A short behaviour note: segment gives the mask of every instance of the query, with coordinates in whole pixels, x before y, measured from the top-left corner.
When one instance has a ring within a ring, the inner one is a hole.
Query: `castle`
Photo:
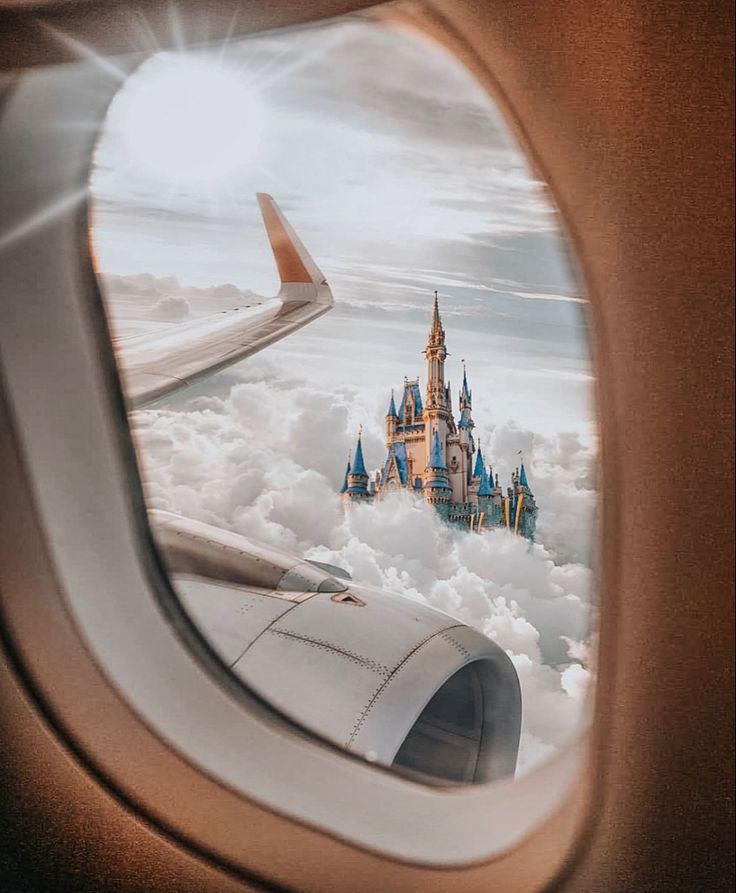
[[[423,399],[418,379],[404,381],[402,400],[397,413],[393,391],[386,416],[386,457],[382,467],[371,480],[366,470],[360,433],[353,460],[349,461],[340,493],[347,505],[381,498],[384,494],[401,489],[412,491],[429,503],[446,522],[473,530],[494,527],[504,527],[530,540],[534,538],[537,509],[523,463],[512,474],[511,486],[504,493],[490,465],[486,467],[479,444],[477,450],[473,439],[472,395],[464,368],[462,388],[459,393],[459,416],[457,423],[453,413],[450,386],[444,381],[444,365],[447,354],[444,332],[435,291],[431,330],[424,352],[428,366],[426,395]]]

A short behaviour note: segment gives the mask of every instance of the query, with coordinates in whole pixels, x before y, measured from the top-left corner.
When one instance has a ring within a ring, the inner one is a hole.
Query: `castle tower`
[[[472,477],[480,479],[484,472],[484,465],[481,446],[480,442],[477,450],[475,463],[472,475]]]
[[[484,467],[482,451],[480,441],[478,447],[476,454],[469,481],[467,490],[468,494],[468,501],[473,505],[478,505],[478,494],[481,482]],[[472,453],[469,453],[469,458],[472,458]]]
[[[386,416],[386,446],[388,449],[396,439],[397,435],[398,415],[396,409],[393,390],[392,389],[390,401]]]
[[[521,465],[516,474],[514,483],[515,499],[514,532],[533,541],[536,525],[537,508],[534,496],[529,485],[525,467],[522,459]]]
[[[452,492],[449,482],[448,468],[443,455],[439,432],[435,430],[432,440],[432,447],[427,465],[423,477],[423,489],[425,500],[444,514],[444,507],[449,508],[452,498]]]
[[[466,472],[465,479],[465,491],[468,497],[473,501],[472,484],[474,475],[471,471],[474,446],[472,431],[474,424],[472,416],[472,393],[469,389],[465,364],[463,359],[463,380],[459,395],[459,404],[460,414],[458,425],[460,443],[463,453],[463,464]]]
[[[455,432],[455,425],[450,406],[449,392],[444,380],[444,367],[447,354],[444,329],[440,317],[437,291],[434,292],[434,299],[432,321],[428,339],[424,352],[427,362],[427,380],[426,401],[423,412],[425,449],[428,468],[433,449],[433,439],[436,432],[442,445],[446,445],[448,432]]]
[[[472,391],[470,391],[467,380],[467,374],[464,359],[463,362],[463,381],[459,396],[459,408],[462,414],[464,410],[467,410],[469,416],[472,409]]]
[[[441,320],[438,303],[438,292],[434,291],[434,300],[432,322],[428,340],[424,352],[428,365],[426,407],[427,411],[449,411],[446,388],[444,380],[444,365],[447,354],[444,329]]]
[[[488,473],[484,465],[481,464],[481,473],[478,491],[478,504],[479,512],[488,515],[492,509],[492,500],[494,494],[492,484],[490,483]]]
[[[494,497],[497,497],[500,506],[500,498],[502,495],[502,491],[499,482],[498,474],[494,474],[493,468],[490,464],[488,467],[489,475],[489,479],[490,485],[494,493]]]
[[[371,498],[371,494],[368,486],[369,480],[364,461],[362,445],[362,430],[358,436],[354,460],[350,469],[350,462],[346,471],[345,481],[347,485],[343,493],[343,498],[351,502],[361,501],[366,500]]]

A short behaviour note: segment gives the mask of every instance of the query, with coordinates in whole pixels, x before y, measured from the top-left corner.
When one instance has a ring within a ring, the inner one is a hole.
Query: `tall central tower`
[[[424,353],[428,363],[426,409],[431,410],[449,410],[447,396],[447,391],[444,380],[444,365],[447,354],[445,339],[445,332],[440,318],[437,292],[435,290],[432,322],[428,340]]]
[[[448,433],[455,433],[455,423],[452,415],[450,391],[444,380],[444,368],[447,351],[445,341],[445,333],[440,316],[437,291],[435,290],[432,321],[427,343],[424,352],[428,364],[426,401],[424,409],[425,432],[425,455],[429,466],[429,460],[435,446],[435,435],[438,439],[443,453],[443,459],[448,458],[444,454],[446,450]]]

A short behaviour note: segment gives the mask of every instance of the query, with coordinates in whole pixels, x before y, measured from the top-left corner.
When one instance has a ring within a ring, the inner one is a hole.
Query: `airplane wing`
[[[254,307],[238,308],[179,325],[164,333],[115,343],[127,398],[131,408],[138,408],[167,395],[180,388],[255,353],[300,328],[328,311],[333,305],[333,296],[325,278],[271,196],[259,192],[257,197],[282,284],[278,295]]]

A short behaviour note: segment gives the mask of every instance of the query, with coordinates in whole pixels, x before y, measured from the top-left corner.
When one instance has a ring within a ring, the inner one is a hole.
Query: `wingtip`
[[[332,304],[332,296],[324,276],[286,218],[273,197],[266,193],[258,192],[256,196],[282,284],[282,299],[287,299],[284,293],[288,286],[311,284],[317,291],[316,299],[323,303]]]

